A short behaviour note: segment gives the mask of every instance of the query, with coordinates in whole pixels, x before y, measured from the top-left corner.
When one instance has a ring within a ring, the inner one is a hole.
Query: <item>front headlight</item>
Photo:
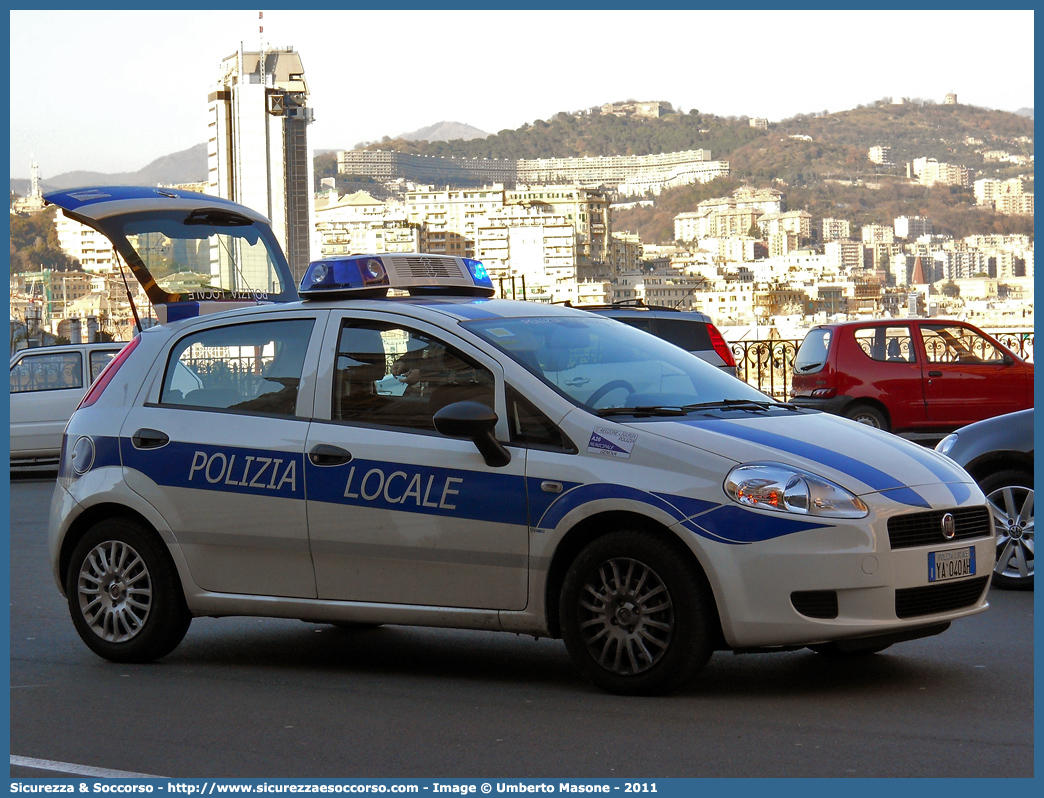
[[[777,463],[754,463],[734,467],[725,479],[724,488],[728,496],[741,505],[795,514],[840,518],[862,518],[868,514],[868,508],[859,498],[837,484],[804,470]]]
[[[951,433],[943,438],[936,446],[934,450],[943,455],[948,455],[951,450],[958,440],[958,435],[955,433]]]

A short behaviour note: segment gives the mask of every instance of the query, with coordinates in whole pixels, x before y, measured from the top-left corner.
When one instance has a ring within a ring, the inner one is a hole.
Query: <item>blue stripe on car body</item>
[[[818,445],[730,421],[720,419],[694,418],[676,422],[691,426],[708,428],[715,432],[819,462],[859,480],[877,491],[889,491],[889,496],[897,502],[917,507],[930,508],[930,504],[914,490],[888,474],[851,457]]]

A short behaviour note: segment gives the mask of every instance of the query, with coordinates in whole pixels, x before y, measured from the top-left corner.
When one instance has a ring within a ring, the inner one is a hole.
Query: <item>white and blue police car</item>
[[[170,303],[166,322],[134,337],[92,387],[68,425],[50,519],[49,544],[54,575],[86,646],[109,660],[141,662],[164,657],[181,642],[194,616],[256,615],[337,624],[403,624],[505,631],[562,638],[581,672],[606,691],[629,694],[660,694],[686,683],[717,649],[754,653],[808,647],[823,653],[878,651],[894,643],[941,633],[955,620],[984,610],[996,544],[983,495],[966,472],[941,455],[865,425],[776,402],[676,346],[613,320],[570,308],[495,299],[491,278],[477,260],[421,254],[352,255],[312,262],[295,301],[280,301],[292,290],[263,220],[243,210],[180,194],[143,212],[140,198],[84,195],[73,214],[112,233],[117,249],[139,276],[191,286],[198,296],[251,302],[246,307],[214,313]],[[76,198],[48,196],[73,207]]]

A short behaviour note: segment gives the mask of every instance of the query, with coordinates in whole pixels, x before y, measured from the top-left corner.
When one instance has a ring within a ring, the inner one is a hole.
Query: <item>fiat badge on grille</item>
[[[941,528],[943,537],[947,540],[951,540],[955,537],[956,531],[956,526],[954,517],[950,512],[943,515],[941,522]]]

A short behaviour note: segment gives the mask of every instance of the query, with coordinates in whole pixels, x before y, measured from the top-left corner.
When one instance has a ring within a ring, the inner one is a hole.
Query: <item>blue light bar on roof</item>
[[[312,262],[301,282],[299,293],[302,297],[314,299],[337,296],[369,297],[386,295],[389,288],[405,290],[411,295],[476,296],[488,297],[494,295],[495,291],[487,270],[480,261],[452,256],[417,253],[387,253],[379,255],[357,255],[327,258]]]
[[[344,258],[328,258],[312,262],[309,266],[300,284],[299,294],[304,298],[327,296],[349,292],[357,296],[384,296],[390,286],[388,274],[380,258],[373,256]]]

